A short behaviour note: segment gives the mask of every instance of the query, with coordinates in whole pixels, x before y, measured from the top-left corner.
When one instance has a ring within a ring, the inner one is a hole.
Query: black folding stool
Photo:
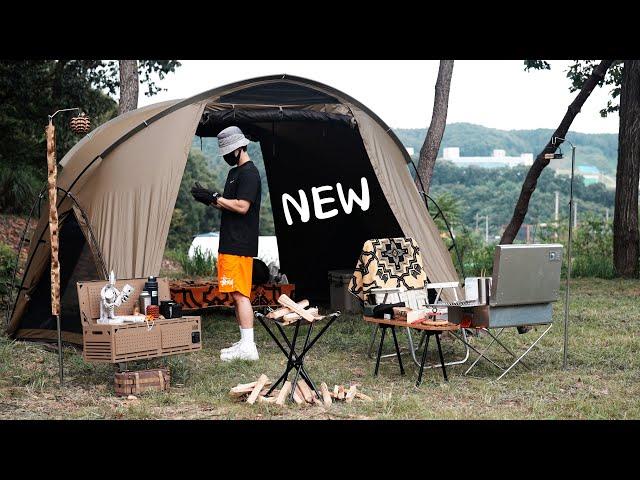
[[[279,333],[283,340],[285,345],[283,345],[270,328],[265,320],[267,317],[259,312],[255,312],[255,316],[265,329],[269,335],[287,358],[287,364],[284,372],[270,388],[265,396],[269,396],[276,387],[281,383],[284,385],[291,370],[295,369],[296,371],[290,395],[292,402],[299,375],[303,379],[312,390],[321,398],[321,394],[309,376],[304,366],[304,358],[317,341],[326,331],[333,322],[340,316],[341,312],[338,311],[313,322],[308,322],[302,318],[290,324],[295,327],[291,342],[288,338],[281,323],[273,319]],[[296,346],[301,324],[308,325],[306,336],[302,349],[298,354],[296,351]],[[311,334],[315,323],[324,319],[328,320],[321,330],[311,339]]]

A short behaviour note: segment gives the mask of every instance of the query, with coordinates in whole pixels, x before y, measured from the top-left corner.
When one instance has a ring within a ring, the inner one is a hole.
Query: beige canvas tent
[[[429,281],[455,281],[459,280],[449,254],[409,172],[410,157],[391,129],[369,109],[346,94],[314,81],[282,74],[245,80],[207,91],[188,99],[158,103],[121,115],[89,133],[62,158],[59,176],[59,214],[61,221],[62,328],[64,341],[82,342],[74,288],[77,281],[103,277],[112,268],[119,279],[158,275],[177,193],[194,135],[212,137],[228,125],[238,125],[252,139],[261,143],[280,254],[281,268],[297,286],[298,294],[320,299],[328,294],[327,270],[354,267],[362,244],[368,239],[403,235],[413,237],[422,249]],[[47,314],[49,294],[48,278],[49,256],[46,198],[40,209],[42,215],[32,237],[25,272],[18,286],[8,324],[8,333],[16,338],[55,339],[55,325]]]

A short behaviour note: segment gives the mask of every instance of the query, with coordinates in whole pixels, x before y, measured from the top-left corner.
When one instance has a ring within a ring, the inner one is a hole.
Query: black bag
[[[261,260],[257,258],[253,258],[252,279],[252,284],[256,285],[269,283],[270,279],[270,274],[269,269],[265,263]]]
[[[385,314],[390,314],[393,319],[393,307],[405,307],[405,302],[399,302],[394,304],[382,304],[376,305],[373,309],[373,314],[374,318],[378,318],[383,319]]]

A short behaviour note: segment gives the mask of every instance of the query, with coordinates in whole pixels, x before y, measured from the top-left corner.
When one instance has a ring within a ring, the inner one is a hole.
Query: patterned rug
[[[419,247],[412,238],[389,238],[368,240],[364,245],[349,285],[349,291],[363,300],[370,290],[376,288],[403,288],[407,290],[424,289],[427,279],[426,274],[422,266],[422,258]]]

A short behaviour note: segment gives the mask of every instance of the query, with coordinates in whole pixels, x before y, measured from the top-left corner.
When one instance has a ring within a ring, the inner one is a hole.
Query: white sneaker
[[[232,345],[232,346],[221,349],[220,352],[221,354],[226,352],[230,352],[233,350],[234,350],[240,345],[241,341],[238,341],[233,344]]]
[[[255,361],[259,359],[257,348],[254,342],[241,342],[235,349],[225,352],[221,353],[220,358],[223,361],[244,360]]]

